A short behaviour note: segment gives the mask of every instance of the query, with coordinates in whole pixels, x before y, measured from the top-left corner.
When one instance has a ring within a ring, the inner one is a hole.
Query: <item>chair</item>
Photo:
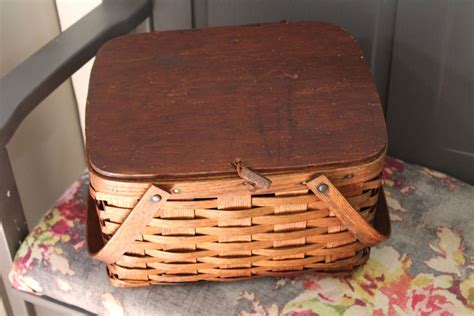
[[[197,285],[159,286],[131,289],[114,288],[108,283],[104,265],[89,258],[84,240],[85,213],[88,181],[86,172],[70,186],[30,233],[28,231],[7,152],[5,146],[21,122],[37,104],[95,54],[102,44],[113,37],[130,32],[141,22],[148,18],[152,24],[152,2],[145,0],[106,1],[2,79],[0,90],[2,101],[0,112],[0,205],[1,209],[0,242],[1,259],[1,272],[9,302],[8,311],[15,315],[35,314],[32,304],[43,305],[67,314],[158,314],[169,315],[280,314],[302,315],[347,313],[364,314],[371,312],[387,313],[448,312],[455,314],[473,313],[474,272],[469,268],[474,240],[471,214],[474,203],[474,188],[470,185],[433,170],[391,158],[387,159],[383,176],[393,227],[392,239],[373,249],[369,263],[353,273],[340,276],[306,275],[289,278],[265,278],[233,283],[202,283]]]

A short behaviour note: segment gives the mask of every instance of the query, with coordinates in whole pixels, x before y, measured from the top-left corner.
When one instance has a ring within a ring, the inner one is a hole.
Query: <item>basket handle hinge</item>
[[[143,195],[117,230],[108,241],[104,241],[102,235],[97,213],[94,206],[94,200],[90,197],[88,209],[87,228],[87,238],[90,255],[95,259],[102,261],[109,264],[117,262],[121,257],[130,247],[134,242],[139,237],[143,230],[149,223],[157,212],[169,198],[170,194],[163,190],[152,184]]]
[[[319,199],[325,203],[328,207],[348,230],[353,233],[358,240],[363,244],[367,246],[375,245],[387,239],[390,234],[390,224],[387,207],[383,190],[380,191],[374,219],[374,226],[367,222],[365,218],[356,210],[352,206],[340,192],[325,175],[321,175],[306,183],[308,187]]]

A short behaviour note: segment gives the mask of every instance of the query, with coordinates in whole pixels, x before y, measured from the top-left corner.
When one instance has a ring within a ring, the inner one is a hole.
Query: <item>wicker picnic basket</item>
[[[88,221],[88,243],[91,256],[106,263],[111,283],[117,286],[138,286],[211,280],[226,281],[261,276],[278,276],[312,271],[327,272],[349,271],[367,261],[370,247],[388,238],[390,227],[381,181],[381,175],[387,142],[382,109],[366,61],[352,37],[338,27],[326,23],[304,22],[128,35],[111,41],[99,51],[92,72],[86,116],[86,132],[90,182]]]

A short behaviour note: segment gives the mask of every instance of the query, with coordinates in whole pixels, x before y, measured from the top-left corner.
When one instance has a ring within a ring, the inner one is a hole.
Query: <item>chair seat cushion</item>
[[[206,282],[191,285],[155,286],[140,288],[115,288],[109,284],[104,264],[89,258],[84,238],[88,179],[86,174],[81,176],[46,214],[22,244],[15,258],[10,275],[11,284],[17,289],[45,296],[100,314],[121,315],[125,314],[186,315],[275,315],[279,314],[302,315],[330,315],[335,314],[354,315],[417,314],[462,315],[474,313],[474,274],[472,261],[474,257],[474,223],[473,219],[474,187],[438,172],[387,157],[384,173],[384,185],[392,222],[392,238],[371,250],[371,257],[367,264],[350,274],[335,276],[306,274],[289,278],[262,278],[232,283]]]

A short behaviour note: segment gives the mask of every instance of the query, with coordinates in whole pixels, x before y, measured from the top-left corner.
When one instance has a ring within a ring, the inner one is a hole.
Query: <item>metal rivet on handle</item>
[[[151,196],[151,201],[156,202],[157,202],[161,201],[162,197],[158,194],[154,194],[156,195]]]
[[[318,191],[323,193],[327,191],[328,191],[329,188],[327,184],[323,183],[321,183],[317,185],[317,189]]]
[[[180,193],[180,189],[178,188],[174,188],[173,190],[172,188],[172,193],[176,194]]]

